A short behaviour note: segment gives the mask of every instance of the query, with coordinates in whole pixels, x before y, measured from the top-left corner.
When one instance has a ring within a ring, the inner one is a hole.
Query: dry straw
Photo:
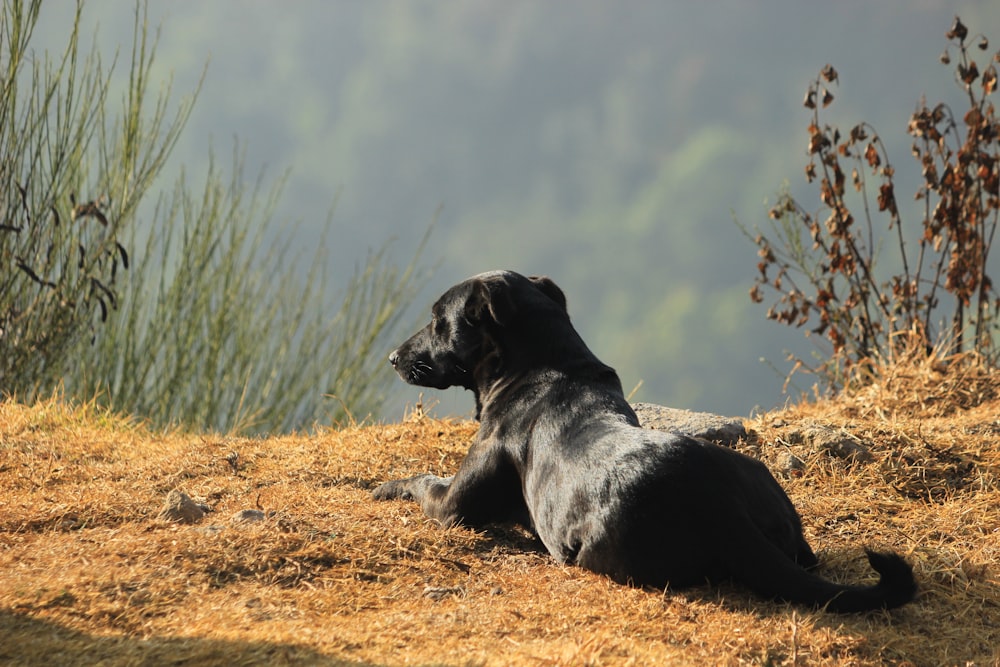
[[[995,664],[1000,658],[1000,552],[1000,424],[999,375],[969,357],[929,365],[918,359],[898,364],[883,382],[836,401],[808,403],[748,421],[755,436],[738,446],[774,466],[789,451],[806,464],[782,482],[802,513],[807,535],[821,557],[824,576],[843,581],[871,580],[860,547],[867,545],[898,550],[912,562],[922,590],[918,601],[893,612],[842,617],[757,599],[735,586],[664,592],[625,588],[582,570],[555,564],[529,535],[508,526],[480,532],[434,526],[409,502],[371,502],[368,491],[381,480],[426,471],[449,473],[459,462],[476,425],[417,415],[399,424],[356,426],[264,440],[152,431],[87,406],[73,408],[58,400],[34,405],[0,402],[0,661],[16,664],[310,664],[585,665],[589,664],[934,665]],[[789,441],[787,432],[802,422],[829,424],[854,434],[872,454],[869,461],[852,463]],[[157,518],[163,503],[174,488],[213,510],[195,524]]]

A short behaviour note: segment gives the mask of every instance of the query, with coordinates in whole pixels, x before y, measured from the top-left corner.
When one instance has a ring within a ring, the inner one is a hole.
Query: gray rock
[[[230,520],[234,524],[248,524],[257,523],[262,521],[267,517],[263,511],[254,509],[248,509],[246,510],[241,510],[233,515]]]
[[[734,445],[738,440],[747,438],[747,431],[741,419],[721,416],[710,413],[692,411],[667,407],[648,403],[636,403],[632,405],[642,427],[652,429],[677,432],[726,445]]]
[[[174,489],[168,494],[164,504],[156,518],[177,522],[191,524],[196,523],[202,519],[209,510],[207,506],[196,503],[191,497],[178,489]]]
[[[790,452],[785,450],[778,454],[776,464],[777,471],[783,476],[787,478],[798,477],[802,476],[805,470],[806,466],[804,461]]]
[[[426,586],[423,591],[423,596],[427,597],[435,601],[439,601],[447,597],[454,596],[465,597],[465,589],[462,587],[438,587]]]
[[[815,452],[826,453],[842,459],[856,461],[868,461],[873,458],[868,447],[856,437],[843,429],[812,422],[807,422],[796,426],[787,432],[785,436],[789,443],[806,445]]]

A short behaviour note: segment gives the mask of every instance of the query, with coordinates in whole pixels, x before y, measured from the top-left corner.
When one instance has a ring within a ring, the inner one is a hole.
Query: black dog
[[[446,525],[482,526],[494,522],[517,522],[534,530],[554,558],[605,574],[620,583],[678,588],[731,579],[768,598],[823,607],[838,613],[897,607],[912,599],[917,588],[909,565],[896,554],[867,553],[871,565],[882,577],[872,586],[837,585],[808,572],[818,561],[804,538],[800,518],[785,493],[762,463],[727,448],[681,435],[640,428],[615,371],[594,356],[571,325],[564,294],[551,280],[506,271],[481,274],[449,289],[432,307],[432,321],[388,357],[400,376],[410,384],[438,388],[461,386],[474,392],[480,429],[457,473],[447,479],[428,474],[382,484],[373,494],[376,499],[409,498],[417,501],[427,515]]]

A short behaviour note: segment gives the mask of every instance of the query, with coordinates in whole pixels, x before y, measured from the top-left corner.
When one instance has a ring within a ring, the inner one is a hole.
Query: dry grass
[[[741,447],[773,464],[786,448],[807,462],[804,474],[784,481],[830,579],[857,581],[871,577],[860,551],[864,544],[900,550],[913,564],[923,592],[915,603],[890,613],[836,616],[754,599],[736,586],[671,593],[624,588],[579,569],[556,565],[529,538],[513,529],[439,529],[408,502],[371,502],[368,491],[377,481],[418,472],[454,470],[476,426],[421,417],[397,423],[259,440],[154,432],[95,410],[54,401],[30,406],[0,402],[0,662],[19,664],[408,664],[569,665],[606,664],[935,665],[996,664],[1000,659],[1000,483],[1000,375],[958,361],[946,367],[900,369],[883,385],[834,402],[808,404],[761,416],[747,423],[758,436]],[[804,419],[842,426],[869,445],[874,460],[853,464],[786,443],[783,433]],[[198,525],[177,525],[156,517],[167,494],[178,487],[214,510]],[[258,524],[233,525],[231,515],[257,507],[269,514]]]

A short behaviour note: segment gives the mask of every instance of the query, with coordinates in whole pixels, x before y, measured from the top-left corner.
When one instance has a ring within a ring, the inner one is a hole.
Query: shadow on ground
[[[166,665],[233,666],[244,665],[321,665],[333,667],[367,667],[371,664],[335,659],[303,646],[254,642],[243,642],[187,637],[153,637],[144,639],[125,636],[97,636],[78,631],[53,622],[0,609],[0,663],[7,665]]]

